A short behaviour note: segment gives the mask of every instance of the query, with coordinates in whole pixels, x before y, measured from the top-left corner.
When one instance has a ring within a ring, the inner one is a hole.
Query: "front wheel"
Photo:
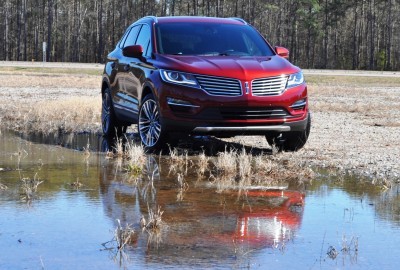
[[[277,147],[279,151],[287,151],[292,152],[297,151],[303,147],[306,143],[308,139],[310,133],[311,125],[311,116],[310,114],[308,115],[307,124],[305,130],[301,131],[296,131],[278,134],[272,135],[266,135],[267,142],[272,146],[273,146]]]
[[[147,94],[144,98],[139,110],[139,118],[138,129],[142,145],[144,146],[147,151],[155,151],[161,149],[164,145],[164,140],[166,136],[166,132],[162,122],[158,105],[152,94]]]

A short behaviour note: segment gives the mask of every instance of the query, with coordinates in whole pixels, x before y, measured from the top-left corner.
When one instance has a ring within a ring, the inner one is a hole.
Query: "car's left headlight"
[[[300,72],[293,74],[289,75],[289,77],[287,83],[286,88],[290,88],[298,86],[304,83],[305,80],[304,79],[303,73],[300,70]]]
[[[199,88],[197,81],[193,75],[187,73],[175,71],[165,70],[160,70],[160,74],[162,79],[166,82],[176,84]]]

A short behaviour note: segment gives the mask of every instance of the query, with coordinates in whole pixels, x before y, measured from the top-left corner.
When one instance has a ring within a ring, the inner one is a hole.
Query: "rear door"
[[[116,64],[117,74],[118,74],[116,78],[117,84],[115,85],[116,89],[116,93],[114,97],[114,103],[115,111],[118,116],[118,118],[127,122],[135,123],[137,118],[137,97],[135,98],[130,95],[127,89],[128,89],[132,79],[129,73],[130,71],[130,64],[131,58],[127,57],[122,54],[122,49],[135,44],[142,25],[134,25],[131,29],[125,40],[123,40],[120,46],[120,51],[119,60]]]

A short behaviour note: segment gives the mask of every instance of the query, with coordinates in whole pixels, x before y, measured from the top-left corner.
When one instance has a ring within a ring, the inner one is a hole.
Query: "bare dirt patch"
[[[379,72],[375,73],[367,72],[364,77],[360,71],[357,75],[348,75],[340,73],[337,77],[332,70],[329,75],[310,73],[305,73],[308,82],[310,106],[313,113],[312,129],[309,141],[303,149],[295,153],[282,153],[282,158],[293,159],[306,165],[337,169],[341,172],[353,172],[359,175],[369,176],[373,179],[390,179],[394,181],[400,181],[400,77],[379,76]],[[48,70],[20,69],[13,67],[0,67],[0,127],[21,131],[60,132],[100,132],[101,127],[100,122],[101,100],[100,94],[101,70],[97,68],[80,71],[78,64],[75,69],[70,67],[64,74],[61,67],[53,67],[58,69],[56,73]],[[237,137],[225,141],[239,142],[244,145],[270,149],[264,137]]]

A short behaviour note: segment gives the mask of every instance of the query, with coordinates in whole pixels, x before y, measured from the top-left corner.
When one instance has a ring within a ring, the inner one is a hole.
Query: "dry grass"
[[[354,237],[353,235],[349,241],[346,236],[347,235],[343,235],[342,238],[341,248],[342,249],[338,250],[333,246],[329,246],[326,254],[329,258],[333,260],[337,259],[341,253],[343,257],[348,256],[348,258],[352,261],[357,261],[359,245],[358,242],[358,237]]]
[[[253,159],[252,155],[246,153],[246,152],[245,148],[242,148],[242,151],[237,156],[238,171],[239,179],[243,181],[244,180],[250,178],[252,174],[252,163]]]
[[[8,189],[8,187],[0,182],[0,191],[3,191]]]
[[[114,157],[121,159],[125,156],[124,145],[123,139],[117,137],[115,140],[115,146],[114,144],[113,149]]]
[[[159,230],[163,225],[162,216],[164,212],[165,211],[161,211],[161,207],[159,206],[155,208],[157,209],[155,210],[154,210],[150,208],[148,210],[148,216],[147,223],[145,220],[144,224],[143,229],[148,230],[153,230],[151,231]]]
[[[358,85],[354,83],[347,85],[345,81],[339,81],[337,85],[317,84],[309,84],[310,107],[312,111],[319,113],[339,113],[348,114],[348,118],[361,119],[366,125],[382,127],[400,127],[400,97],[399,85],[394,85],[387,83],[378,84],[379,78],[369,79],[370,85]],[[387,117],[389,115],[392,117]]]
[[[170,156],[169,162],[170,166],[169,171],[169,173],[182,173],[186,175],[188,171],[188,165],[189,161],[188,152],[187,150],[182,150],[177,148],[171,149],[170,147],[169,154],[170,152],[169,158]]]
[[[83,183],[79,181],[79,178],[76,178],[78,179],[74,182],[70,183],[70,186],[75,189],[77,190],[81,188],[82,186],[83,188]]]
[[[72,97],[64,100],[49,101],[37,103],[27,114],[23,116],[23,127],[28,131],[34,130],[46,134],[60,132],[64,133],[88,131],[91,130],[91,126],[94,122],[99,124],[100,115],[101,101],[100,97],[96,98],[84,98]]]
[[[47,70],[40,70],[33,69],[28,72],[24,69],[10,68],[0,68],[0,125],[9,129],[25,132],[41,132],[46,134],[56,132],[100,131],[100,113],[101,105],[100,88],[101,76],[77,74],[68,74],[69,69],[58,70],[64,74],[57,74],[51,73]]]
[[[184,193],[188,190],[189,186],[185,180],[184,177],[184,175],[180,173],[178,173],[177,176],[178,190],[177,197],[177,201],[179,202],[183,201],[184,197]]]
[[[134,236],[135,232],[133,228],[128,224],[125,227],[121,226],[120,220],[118,218],[117,221],[117,226],[115,230],[114,231],[114,239],[117,243],[117,245],[118,251],[122,251],[125,247],[127,245],[133,242],[134,240]]]
[[[146,160],[146,156],[144,148],[141,144],[137,145],[138,144],[130,143],[129,142],[126,144],[127,152],[126,154],[129,161],[138,166],[143,166]]]
[[[125,154],[128,160],[127,171],[134,174],[135,175],[139,175],[143,172],[143,167],[146,161],[146,156],[145,151],[142,145],[137,145],[129,142],[125,144],[127,149]]]
[[[55,86],[61,88],[66,86],[71,87],[71,86],[82,89],[91,88],[99,88],[101,81],[101,72],[95,71],[96,74],[68,74],[69,70],[65,69],[53,70],[55,69],[29,70],[5,70],[4,68],[0,68],[0,79],[2,87],[26,87],[33,88],[37,87],[44,88],[51,88]]]
[[[147,222],[143,215],[140,222],[140,223],[142,227],[142,230],[148,233],[148,247],[155,246],[157,249],[159,246],[161,242],[162,244],[162,230],[165,226],[165,224],[162,219],[163,211],[162,212],[160,206],[157,207],[154,207],[158,210],[154,210],[149,207],[148,208],[148,217]]]
[[[231,149],[231,150],[218,153],[217,160],[215,165],[217,169],[219,174],[228,175],[236,175],[237,167],[237,155],[236,151]]]
[[[294,158],[288,153],[283,153],[275,156],[265,155],[254,156],[243,148],[238,155],[236,151],[232,150],[219,153],[217,159],[214,164],[214,172],[211,173],[211,178],[216,186],[218,192],[232,189],[245,190],[252,186],[272,187],[284,183],[293,182],[291,183],[301,184],[312,180],[315,175],[312,169],[304,166],[298,159]]]
[[[43,183],[37,176],[37,174],[36,173],[33,179],[27,178],[22,178],[21,180],[22,184],[21,187],[22,191],[21,196],[22,196],[22,200],[27,201],[31,201],[31,200],[36,198],[36,193],[39,185]]]
[[[204,176],[205,172],[208,170],[210,158],[209,157],[205,155],[204,151],[198,155],[198,160],[197,164],[198,168],[198,176],[200,177]]]

